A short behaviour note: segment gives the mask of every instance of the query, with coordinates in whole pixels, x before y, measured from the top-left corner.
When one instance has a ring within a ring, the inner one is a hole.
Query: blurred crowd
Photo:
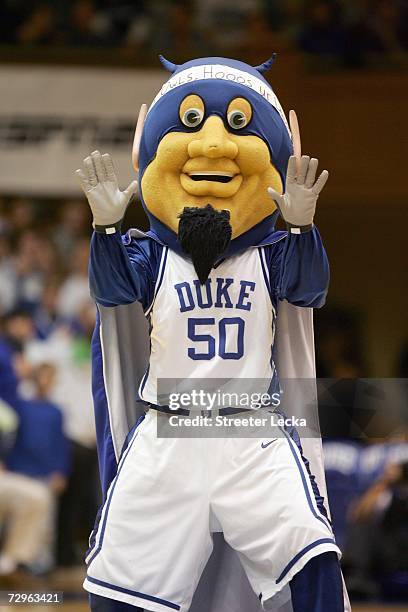
[[[408,418],[407,414],[408,392],[408,345],[403,346],[396,360],[393,379],[364,379],[367,366],[364,360],[361,313],[352,309],[330,305],[315,313],[316,343],[316,362],[318,379],[319,419],[322,432],[327,489],[332,521],[336,539],[343,553],[342,566],[349,594],[353,601],[366,600],[408,601]],[[371,436],[367,434],[370,426]]]
[[[398,63],[404,58],[408,50],[408,0],[318,0],[311,2],[304,0],[184,0],[133,0],[52,0],[3,0],[1,9],[0,30],[2,43],[27,47],[96,47],[119,48],[123,53],[146,62],[155,60],[159,51],[178,61],[201,55],[230,55],[238,57],[269,57],[272,51],[296,49],[339,66],[357,67],[386,60]]]
[[[0,523],[4,526],[0,559],[0,576],[12,574],[24,567],[41,574],[58,564],[68,566],[80,563],[99,503],[96,446],[91,391],[91,367],[90,342],[95,322],[95,307],[89,296],[87,273],[90,222],[86,205],[79,201],[68,202],[61,206],[51,202],[39,203],[24,198],[13,198],[1,201],[0,218],[0,456]]]
[[[336,539],[343,553],[342,565],[349,594],[353,600],[367,600],[408,601],[408,429],[401,435],[382,443],[364,445],[354,440],[333,440],[324,442],[325,467],[329,501]]]

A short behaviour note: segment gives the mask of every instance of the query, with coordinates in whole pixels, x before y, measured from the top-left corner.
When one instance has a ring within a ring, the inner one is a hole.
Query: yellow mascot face
[[[245,97],[237,97],[231,100],[226,109],[224,120],[218,115],[210,115],[205,119],[205,102],[199,95],[189,94],[179,104],[179,119],[188,130],[168,132],[160,141],[154,158],[146,167],[141,183],[142,194],[146,207],[161,222],[177,234],[179,217],[185,207],[203,207],[210,203],[216,210],[229,210],[232,229],[232,238],[236,238],[256,225],[276,210],[276,205],[267,193],[267,188],[272,187],[282,193],[282,182],[278,172],[272,163],[268,146],[260,137],[253,135],[241,135],[240,131],[252,121],[254,109]]]

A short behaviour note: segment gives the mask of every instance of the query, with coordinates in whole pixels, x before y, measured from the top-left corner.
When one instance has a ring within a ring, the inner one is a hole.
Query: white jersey
[[[272,354],[275,312],[268,289],[269,279],[263,249],[253,248],[223,261],[212,270],[205,284],[201,285],[191,261],[166,248],[162,256],[154,298],[152,304],[146,313],[150,320],[151,353],[149,367],[139,386],[139,395],[142,400],[159,405],[157,381],[161,379],[262,379],[267,382],[266,391],[274,374]]]

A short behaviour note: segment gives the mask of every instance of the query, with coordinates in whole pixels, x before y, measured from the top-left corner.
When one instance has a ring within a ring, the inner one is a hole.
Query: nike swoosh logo
[[[276,439],[274,439],[266,443],[261,443],[261,446],[263,449],[268,447],[271,444],[276,441],[277,441],[277,437]]]

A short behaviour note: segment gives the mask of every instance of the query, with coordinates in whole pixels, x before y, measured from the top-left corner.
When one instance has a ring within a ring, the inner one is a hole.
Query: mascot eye
[[[252,109],[251,105],[247,99],[243,98],[234,98],[229,104],[227,110],[227,120],[229,125],[232,129],[237,130],[244,128],[250,121],[252,117]]]
[[[248,124],[248,120],[244,112],[240,110],[235,110],[231,112],[229,112],[227,117],[229,126],[236,130],[244,127]]]
[[[202,122],[204,114],[203,110],[196,108],[188,108],[183,114],[181,118],[182,122],[188,127],[197,127]]]

